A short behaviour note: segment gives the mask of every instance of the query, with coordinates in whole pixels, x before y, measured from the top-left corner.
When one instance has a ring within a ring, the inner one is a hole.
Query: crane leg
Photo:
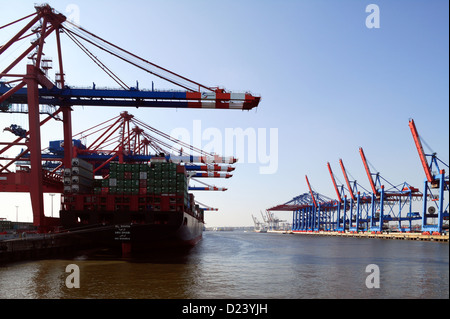
[[[30,151],[30,158],[31,170],[30,175],[31,179],[30,188],[30,194],[33,213],[33,223],[41,229],[45,228],[45,220],[43,198],[43,178],[42,173],[41,150],[40,122],[39,113],[39,101],[38,88],[37,69],[32,65],[27,65],[27,76],[26,80],[28,93],[28,108],[29,134],[28,147]]]

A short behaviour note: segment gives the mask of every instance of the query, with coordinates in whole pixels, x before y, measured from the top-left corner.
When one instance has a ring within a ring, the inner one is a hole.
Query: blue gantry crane
[[[412,186],[406,182],[396,185],[391,183],[378,172],[374,173],[370,170],[368,161],[362,147],[358,148],[370,185],[370,190],[366,189],[354,180],[350,180],[342,159],[339,162],[346,184],[338,184],[329,162],[327,164],[337,199],[332,199],[313,191],[307,176],[306,179],[309,192],[302,194],[283,204],[272,207],[269,211],[293,211],[293,223],[292,230],[296,232],[313,231],[364,232],[380,233],[384,231],[413,232],[421,231],[425,234],[438,235],[448,230],[449,210],[449,176],[445,174],[445,166],[448,170],[448,165],[438,158],[435,153],[431,154],[425,154],[413,120],[410,120],[409,124],[425,173],[424,191],[420,192],[418,188]],[[422,212],[418,211],[414,203],[423,199]],[[422,225],[413,222],[422,220]]]
[[[423,200],[422,231],[426,233],[434,233],[438,234],[442,233],[444,229],[448,230],[449,210],[449,175],[445,175],[446,173],[444,167],[449,169],[449,165],[438,158],[436,153],[429,154],[425,154],[417,128],[413,119],[409,119],[409,125],[420,160],[426,176],[424,183]]]

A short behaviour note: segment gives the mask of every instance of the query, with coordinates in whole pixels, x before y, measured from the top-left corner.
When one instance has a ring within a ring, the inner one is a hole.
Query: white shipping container
[[[73,158],[72,161],[72,167],[81,167],[87,170],[92,172],[93,170],[93,165],[90,163],[82,159],[78,158]]]
[[[109,186],[112,187],[117,187],[117,179],[115,178],[110,178],[109,181]]]
[[[144,180],[148,179],[147,178],[147,172],[140,172],[140,176],[139,179]]]
[[[92,191],[92,187],[89,187],[81,185],[75,184],[76,185],[72,185],[71,188],[72,193],[90,193]]]
[[[93,173],[92,171],[89,171],[81,167],[73,167],[72,170],[72,176],[76,175],[77,176],[82,176],[86,178],[92,179],[94,178]]]
[[[66,186],[70,186],[72,183],[72,178],[70,177],[65,176],[64,179],[63,184]]]
[[[93,185],[93,179],[88,178],[81,176],[72,176],[72,185],[76,184],[86,186],[92,187]]]

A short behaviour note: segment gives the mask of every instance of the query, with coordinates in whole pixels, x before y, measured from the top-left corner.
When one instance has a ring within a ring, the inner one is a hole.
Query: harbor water
[[[385,299],[399,298],[403,299],[418,298],[449,299],[449,243],[313,236],[235,231],[213,232],[208,230],[199,244],[187,252],[170,253],[127,258],[82,254],[68,258],[20,262],[0,266],[0,299],[71,299],[75,298],[104,299],[115,298],[138,299],[332,299],[340,298]],[[67,271],[67,265],[76,265],[79,287],[69,287],[75,272]]]

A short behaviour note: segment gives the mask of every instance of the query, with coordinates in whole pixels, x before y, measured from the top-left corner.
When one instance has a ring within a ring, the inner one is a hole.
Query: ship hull
[[[135,212],[115,212],[105,218],[105,212],[61,211],[61,221],[65,229],[69,231],[79,247],[87,249],[104,249],[119,250],[126,253],[151,251],[151,250],[185,248],[189,248],[197,244],[202,238],[203,229],[204,225],[203,221],[185,212],[149,212],[138,214]],[[88,221],[80,225],[80,217],[85,215],[90,217]]]

